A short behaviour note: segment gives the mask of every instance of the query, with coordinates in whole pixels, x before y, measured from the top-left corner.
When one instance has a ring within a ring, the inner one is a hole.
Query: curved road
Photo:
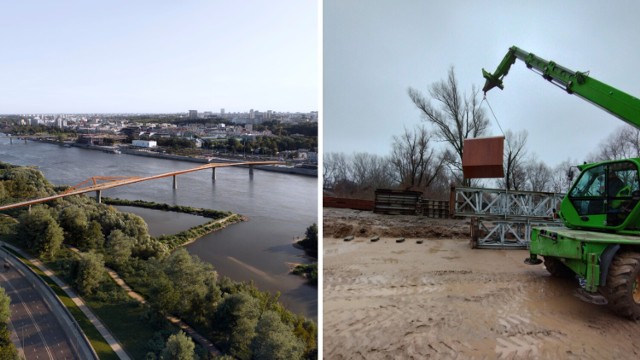
[[[66,333],[40,293],[31,283],[22,272],[17,270],[13,259],[4,255],[1,266],[8,260],[10,264],[9,268],[0,266],[0,284],[11,299],[11,327],[18,340],[17,346],[19,353],[23,353],[26,359],[77,359],[73,340],[67,338]]]

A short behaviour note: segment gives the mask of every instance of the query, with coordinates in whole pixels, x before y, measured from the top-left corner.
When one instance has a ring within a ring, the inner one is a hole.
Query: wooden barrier
[[[369,200],[365,200],[344,198],[340,198],[324,196],[323,199],[323,207],[343,208],[347,208],[357,210],[369,211],[373,211],[374,207],[374,201]]]

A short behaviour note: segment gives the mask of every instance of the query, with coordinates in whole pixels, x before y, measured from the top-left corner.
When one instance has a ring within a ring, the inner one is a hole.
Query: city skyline
[[[204,111],[223,108],[229,113],[251,109],[287,109],[292,112],[308,112],[318,108],[318,3],[305,1],[253,2],[250,7],[200,1],[181,4],[165,1],[145,1],[133,3],[123,1],[90,3],[65,1],[56,3],[40,2],[36,5],[15,3],[1,5],[0,19],[5,27],[15,30],[0,35],[0,40],[11,53],[0,61],[4,71],[0,76],[5,85],[0,92],[0,110],[7,114],[38,113],[179,113],[196,108]]]

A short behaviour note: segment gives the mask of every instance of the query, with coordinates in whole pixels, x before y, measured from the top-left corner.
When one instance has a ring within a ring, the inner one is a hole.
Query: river
[[[303,237],[307,227],[318,222],[318,178],[256,170],[251,178],[247,168],[227,167],[217,169],[215,182],[210,169],[177,176],[178,188],[174,190],[172,177],[110,189],[102,192],[102,196],[145,201],[229,211],[247,216],[249,220],[208,235],[185,247],[190,253],[213,265],[219,274],[237,281],[253,281],[259,289],[281,294],[280,301],[293,312],[317,320],[318,304],[318,288],[308,285],[302,278],[289,274],[288,263],[310,263],[304,252],[291,246],[295,237]],[[122,154],[112,154],[91,150],[13,139],[12,145],[7,137],[0,133],[0,161],[16,165],[37,166],[51,183],[58,185],[75,185],[93,176],[148,176],[196,167],[198,163],[159,159]],[[127,208],[145,219],[152,234],[174,233],[183,230],[199,220],[158,211]]]

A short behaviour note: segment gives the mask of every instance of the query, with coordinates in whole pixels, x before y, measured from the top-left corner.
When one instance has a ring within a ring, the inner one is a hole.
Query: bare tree
[[[366,153],[355,153],[352,158],[352,180],[357,184],[361,191],[374,191],[378,188],[388,188],[393,186],[393,180],[390,167],[391,167],[391,163],[386,157],[382,157],[378,155]]]
[[[524,130],[516,134],[509,130],[508,129],[505,135],[506,146],[504,156],[505,177],[498,182],[499,186],[506,188],[504,189],[524,190],[526,183],[526,171],[524,167],[525,165],[526,150],[525,148],[528,135],[527,131]]]
[[[636,157],[640,157],[640,129],[637,128],[630,125],[623,125],[612,134],[601,144],[597,153],[588,159],[589,162],[594,162],[608,160],[616,160]]]
[[[366,198],[373,198],[375,189],[382,188],[389,188],[397,185],[394,181],[392,168],[389,158],[377,155],[361,152],[349,156],[342,153],[327,153],[324,157],[323,185],[325,189],[332,189],[337,195],[342,196]]]
[[[408,95],[421,112],[427,122],[435,125],[436,129],[435,135],[437,139],[448,143],[456,156],[450,158],[450,165],[456,171],[457,176],[461,176],[464,139],[477,137],[483,135],[489,126],[489,122],[477,96],[478,90],[472,85],[472,94],[468,97],[461,93],[455,75],[454,68],[450,67],[447,79],[432,84],[429,90],[429,98],[425,97],[420,91],[410,87],[408,91]],[[468,185],[469,181],[463,180],[463,184]]]
[[[429,187],[442,170],[443,166],[444,158],[435,151],[431,146],[431,137],[424,126],[416,126],[413,132],[405,128],[404,133],[400,136],[394,136],[392,149],[391,162],[395,170],[397,176],[397,180],[401,186],[408,188],[413,188],[418,187],[422,189]]]
[[[551,189],[551,185],[552,173],[550,168],[542,161],[531,160],[525,164],[525,169],[527,181],[527,185],[526,189],[532,191],[540,192],[547,191]]]
[[[549,191],[559,193],[564,193],[568,192],[573,182],[578,175],[578,171],[575,166],[576,162],[572,160],[565,160],[553,169],[552,174]]]
[[[325,153],[323,160],[323,188],[333,188],[337,182],[348,180],[350,171],[350,165],[344,153]]]

